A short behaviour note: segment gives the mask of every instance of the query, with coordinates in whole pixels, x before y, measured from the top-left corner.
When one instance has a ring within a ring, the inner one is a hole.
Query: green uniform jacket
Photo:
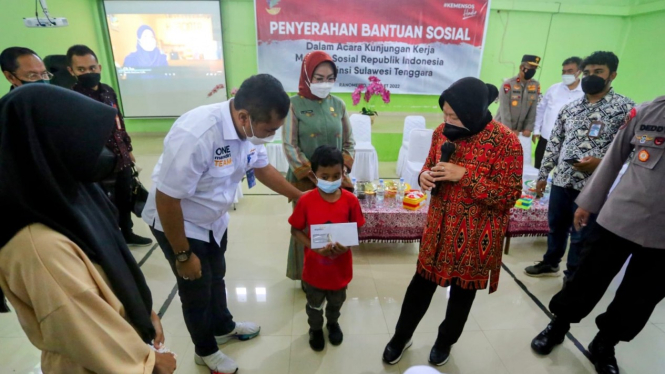
[[[313,188],[313,183],[306,177],[311,169],[309,160],[317,148],[322,145],[334,146],[342,151],[346,168],[350,171],[352,167],[355,154],[353,134],[344,102],[340,99],[332,95],[322,100],[312,100],[299,96],[292,96],[290,111],[283,129],[283,147],[290,167],[286,179],[303,191]]]

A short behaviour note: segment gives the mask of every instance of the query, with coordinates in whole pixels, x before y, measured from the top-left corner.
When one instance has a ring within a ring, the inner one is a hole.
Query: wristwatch
[[[176,260],[181,263],[187,262],[190,259],[192,252],[191,250],[185,250],[187,251],[182,251],[175,254]]]

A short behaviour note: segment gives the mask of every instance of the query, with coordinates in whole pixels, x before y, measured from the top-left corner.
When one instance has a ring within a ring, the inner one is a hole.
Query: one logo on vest
[[[216,148],[214,156],[214,161],[215,167],[222,167],[227,166],[232,164],[232,159],[231,155],[230,146],[226,145],[227,146]]]

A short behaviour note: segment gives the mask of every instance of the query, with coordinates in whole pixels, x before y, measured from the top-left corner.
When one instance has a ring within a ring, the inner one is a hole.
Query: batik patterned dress
[[[455,141],[456,149],[449,162],[465,167],[467,171],[459,182],[444,182],[436,195],[432,196],[427,223],[423,236],[416,271],[425,278],[445,287],[453,282],[465,289],[485,289],[489,285],[489,293],[497,290],[502,256],[502,243],[509,223],[510,211],[521,194],[523,159],[522,148],[518,139],[507,127],[493,120],[479,133],[468,138]],[[422,171],[427,171],[434,167],[440,158],[442,144],[448,140],[443,134],[444,124],[435,130],[429,155]]]

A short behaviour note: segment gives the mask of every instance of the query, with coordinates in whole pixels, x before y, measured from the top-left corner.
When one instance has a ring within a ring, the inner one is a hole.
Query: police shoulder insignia
[[[505,85],[504,83],[503,89],[505,94],[507,94],[511,87],[512,86],[508,83],[506,83]]]
[[[636,115],[637,113],[636,108],[632,108],[631,110],[626,116],[622,125],[619,129],[620,130],[622,130],[626,128],[630,122]]]

